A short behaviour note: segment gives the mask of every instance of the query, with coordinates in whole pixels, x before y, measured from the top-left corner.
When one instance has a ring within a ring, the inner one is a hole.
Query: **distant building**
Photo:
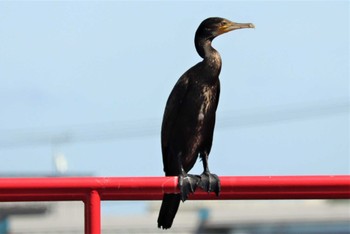
[[[324,234],[350,234],[350,201],[299,200],[299,201],[291,200],[289,201],[187,201],[181,205],[172,228],[165,233],[203,233],[258,234]],[[25,203],[28,205],[46,207],[46,211],[35,215],[9,215],[7,227],[10,234],[71,234],[84,233],[84,207],[82,202],[60,202],[46,203]],[[156,223],[160,202],[148,202],[149,206],[148,211],[142,214],[128,215],[102,215],[102,234],[127,233],[164,233],[164,231],[158,229]],[[18,205],[23,203],[14,203]]]

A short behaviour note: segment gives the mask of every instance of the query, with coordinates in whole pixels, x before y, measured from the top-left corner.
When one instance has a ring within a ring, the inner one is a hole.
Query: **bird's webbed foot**
[[[212,174],[208,171],[204,171],[200,176],[200,181],[198,185],[201,188],[205,191],[210,192],[215,192],[216,195],[219,196],[221,189],[221,187],[220,180],[216,174]]]
[[[178,185],[180,189],[181,200],[184,202],[188,197],[189,194],[194,192],[196,190],[197,186],[200,181],[200,177],[195,175],[187,174],[183,175],[179,175],[178,184]]]

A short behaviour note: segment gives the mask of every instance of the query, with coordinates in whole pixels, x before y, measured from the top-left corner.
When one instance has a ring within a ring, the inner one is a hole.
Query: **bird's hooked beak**
[[[254,24],[250,23],[238,23],[229,21],[224,24],[220,26],[219,30],[220,34],[222,34],[233,30],[247,28],[255,28]]]

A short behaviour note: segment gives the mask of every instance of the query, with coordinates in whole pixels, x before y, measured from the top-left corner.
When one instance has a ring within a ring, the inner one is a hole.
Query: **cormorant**
[[[218,196],[220,192],[220,181],[216,174],[211,174],[208,167],[208,156],[211,150],[215,120],[215,115],[219,99],[220,87],[219,76],[221,69],[221,59],[220,55],[211,45],[213,39],[222,34],[233,30],[245,28],[254,28],[254,25],[250,23],[235,23],[223,18],[213,17],[204,20],[199,26],[195,35],[195,46],[198,53],[203,60],[192,67],[181,76],[171,92],[166,104],[162,125],[161,134],[161,140],[164,170],[166,176],[179,176],[178,183],[180,190],[180,194],[164,194],[164,195],[158,219],[158,227],[165,229],[170,228],[179,206],[180,200],[185,201],[190,193],[194,192],[197,186],[209,192],[215,192]],[[202,160],[204,171],[200,176],[186,174],[194,165],[199,155]]]

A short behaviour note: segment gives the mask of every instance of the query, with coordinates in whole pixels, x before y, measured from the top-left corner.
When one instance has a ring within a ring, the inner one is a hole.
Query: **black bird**
[[[211,45],[213,39],[222,34],[233,30],[245,28],[254,28],[254,25],[250,23],[235,23],[223,18],[213,17],[204,20],[199,26],[195,35],[195,46],[198,54],[204,59],[183,74],[177,82],[172,91],[167,101],[163,118],[161,133],[161,140],[164,170],[166,176],[179,176],[178,185],[180,189],[180,194],[164,194],[163,200],[158,219],[158,227],[165,229],[170,228],[179,206],[180,200],[185,201],[190,193],[194,192],[197,186],[209,192],[214,192],[219,196],[220,188],[220,183],[219,179],[215,174],[211,174],[208,167],[208,156],[210,152],[212,144],[216,110],[218,105],[220,89],[219,75],[221,70],[221,59],[220,55]],[[194,165],[199,155],[202,160],[204,171],[200,176],[186,174]]]

